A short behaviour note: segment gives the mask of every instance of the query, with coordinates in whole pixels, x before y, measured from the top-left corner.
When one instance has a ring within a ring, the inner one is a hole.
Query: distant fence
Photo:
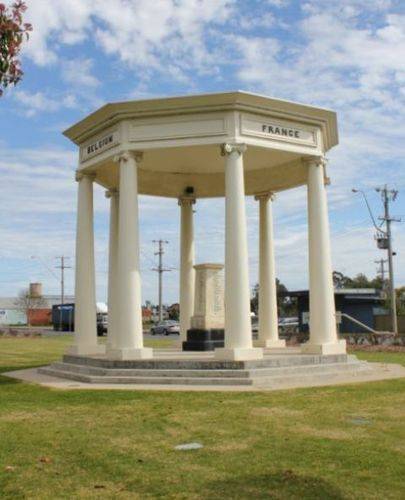
[[[388,346],[405,346],[405,334],[400,334],[396,336],[391,333],[387,333],[375,334],[366,332],[368,333],[347,333],[339,334],[339,338],[345,339],[348,345],[360,345],[371,346],[375,345]],[[280,333],[280,337],[285,339],[289,345],[298,345],[306,342],[310,339],[308,333],[288,333],[286,334]]]
[[[388,315],[375,315],[374,318],[374,329],[378,331],[388,331],[392,330],[391,317]],[[405,315],[397,315],[398,325],[398,331],[401,333],[405,333]]]

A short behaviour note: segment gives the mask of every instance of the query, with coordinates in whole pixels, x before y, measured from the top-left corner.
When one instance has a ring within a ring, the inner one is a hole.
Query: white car
[[[150,331],[152,335],[160,334],[161,335],[180,334],[179,323],[175,321],[171,320],[166,320],[157,324],[156,326],[152,327]]]

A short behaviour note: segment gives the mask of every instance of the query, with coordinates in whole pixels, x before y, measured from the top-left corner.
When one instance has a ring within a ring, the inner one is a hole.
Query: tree
[[[15,302],[16,307],[21,311],[25,313],[27,320],[27,325],[30,326],[31,314],[31,310],[39,309],[47,307],[47,303],[43,297],[32,296],[28,288],[23,290],[21,290]]]
[[[396,303],[397,315],[405,315],[405,286],[396,289]],[[391,309],[391,301],[390,296],[388,293],[387,296],[385,303],[385,307],[388,311],[389,310]]]
[[[15,2],[8,8],[2,3],[0,3],[0,97],[4,89],[11,85],[15,85],[21,80],[23,73],[20,60],[16,57],[19,55],[24,38],[28,40],[30,31],[32,31],[32,26],[28,23],[23,23],[23,14],[27,8],[24,2],[20,0]]]
[[[179,312],[180,314],[179,304],[177,303],[175,303],[173,304],[167,308],[168,315],[170,320],[178,321],[179,319]]]
[[[282,296],[281,294],[288,291],[288,290],[284,284],[283,285],[277,277],[276,279],[277,298],[278,308],[278,314],[281,316],[289,316],[297,314],[297,310],[296,303],[290,297],[286,296]],[[251,310],[256,314],[258,313],[259,291],[259,284],[256,284],[253,289],[253,296],[251,299]]]
[[[354,278],[351,278],[338,271],[333,271],[333,279],[334,287],[338,289],[347,288],[366,288],[383,289],[385,285],[383,281],[380,276],[378,276],[370,280],[365,274],[361,273],[357,274]]]

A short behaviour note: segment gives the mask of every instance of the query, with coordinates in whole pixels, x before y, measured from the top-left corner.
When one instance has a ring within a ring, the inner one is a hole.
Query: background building
[[[30,325],[35,326],[51,325],[52,321],[52,307],[61,302],[61,295],[42,295],[42,285],[39,283],[31,283],[27,289],[23,291],[16,297],[0,297],[0,325],[11,326],[24,325],[28,324],[28,318]],[[74,296],[65,295],[64,300],[65,303],[74,302]]]
[[[376,318],[387,313],[387,309],[384,309],[385,298],[380,290],[372,289],[345,289],[335,289],[335,296],[336,312],[346,314],[350,316],[373,329],[377,329]],[[297,300],[299,331],[304,333],[308,332],[309,316],[309,294],[308,290],[302,290],[300,291],[289,291],[280,293],[281,296]],[[338,328],[340,333],[348,333],[367,332],[364,328],[345,317],[339,318],[339,314],[337,314],[338,322]]]

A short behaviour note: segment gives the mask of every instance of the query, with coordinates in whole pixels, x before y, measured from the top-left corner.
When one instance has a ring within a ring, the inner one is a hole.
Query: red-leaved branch
[[[17,1],[8,8],[2,3],[0,3],[0,97],[4,89],[10,85],[15,85],[21,80],[23,73],[21,67],[21,63],[18,57],[24,39],[28,40],[30,31],[32,31],[31,24],[23,22],[23,14],[27,8],[24,1]]]

